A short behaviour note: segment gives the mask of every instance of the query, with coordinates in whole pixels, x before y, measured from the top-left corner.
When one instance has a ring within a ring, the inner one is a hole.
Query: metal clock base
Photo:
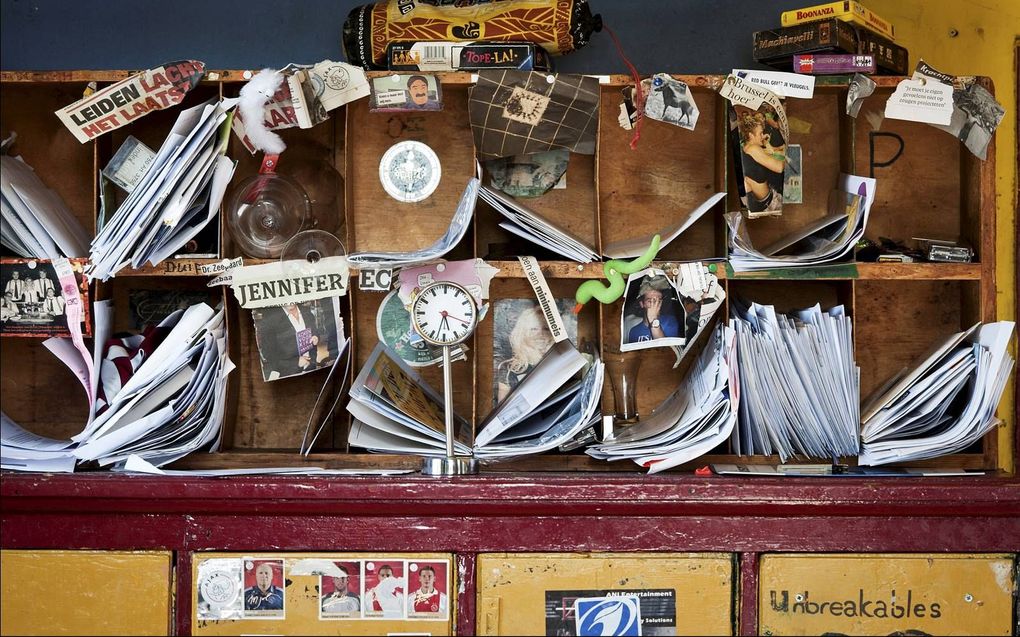
[[[423,459],[422,474],[429,476],[440,476],[473,475],[479,472],[479,462],[474,458],[463,456],[457,456],[455,457],[431,457]]]

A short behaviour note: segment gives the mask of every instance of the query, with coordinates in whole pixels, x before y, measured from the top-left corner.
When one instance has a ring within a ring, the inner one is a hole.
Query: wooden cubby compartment
[[[862,397],[904,367],[936,339],[995,317],[994,246],[994,151],[985,162],[974,158],[954,137],[926,125],[879,118],[899,78],[876,78],[879,86],[854,120],[845,114],[846,78],[819,78],[812,100],[785,100],[791,131],[789,142],[803,146],[804,203],[785,206],[782,217],[750,221],[751,238],[760,246],[827,213],[827,200],[840,171],[869,175],[871,132],[894,133],[905,142],[901,157],[889,166],[875,168],[877,195],[866,234],[870,238],[961,238],[974,246],[980,260],[972,264],[857,264],[857,277],[786,280],[783,273],[727,278],[722,263],[715,269],[728,296],[716,320],[727,320],[735,298],[774,304],[781,310],[843,304],[852,318]],[[444,110],[435,113],[371,113],[366,99],[335,110],[328,121],[313,128],[279,131],[288,146],[278,169],[305,186],[313,206],[310,226],[336,233],[348,251],[409,250],[428,246],[444,233],[477,162],[466,108],[472,83],[470,74],[442,74]],[[646,118],[635,151],[629,147],[635,132],[620,129],[617,119],[627,76],[610,76],[602,80],[597,154],[571,155],[565,187],[524,203],[601,249],[605,244],[658,231],[717,192],[727,191],[727,198],[660,252],[658,265],[726,257],[725,212],[737,206],[727,131],[726,102],[717,94],[723,76],[677,75],[690,86],[700,112],[696,130],[689,131]],[[179,466],[210,467],[286,465],[304,461],[297,454],[307,421],[325,377],[324,372],[264,384],[249,310],[241,310],[229,289],[208,289],[194,266],[204,261],[184,258],[176,268],[127,269],[109,283],[93,286],[93,297],[115,300],[117,328],[133,328],[128,302],[134,290],[179,290],[226,303],[231,357],[237,366],[228,384],[228,404],[221,452],[189,456]],[[98,211],[97,174],[129,134],[158,149],[180,108],[153,113],[92,143],[79,144],[52,113],[80,98],[89,80],[105,85],[128,76],[122,71],[77,71],[62,74],[3,72],[0,133],[19,132],[15,148],[93,232]],[[64,437],[80,431],[88,405],[72,375],[37,339],[5,338],[2,346],[4,409],[15,421],[40,434]],[[515,256],[537,255],[556,298],[571,299],[580,281],[603,278],[602,264],[567,263],[499,228],[501,217],[480,200],[471,229],[447,259],[485,258],[501,271],[491,284],[491,300],[533,297]],[[399,203],[385,194],[378,180],[378,161],[390,146],[405,139],[425,142],[440,155],[443,176],[437,191],[423,202]],[[455,363],[455,408],[477,426],[493,406],[493,317],[488,318],[467,343],[467,361]],[[365,453],[346,444],[351,418],[339,408],[307,461],[326,466],[419,467],[417,458]],[[377,342],[376,313],[384,294],[359,290],[355,273],[340,306],[354,354],[351,376],[356,375]],[[676,370],[671,349],[644,350],[639,375],[638,412],[647,414],[676,387],[706,339],[705,335]],[[636,471],[635,464],[595,462],[580,451],[555,453],[488,466],[487,471],[532,470]],[[590,302],[578,316],[578,339],[604,348],[619,346],[621,305]],[[1001,433],[993,430],[977,447],[930,463],[996,470]],[[216,96],[236,96],[245,79],[239,71],[219,71],[186,97],[184,108]],[[231,187],[258,172],[260,162],[232,134],[227,155],[239,162]],[[888,160],[897,148],[894,137],[874,136],[876,160]],[[240,256],[221,214],[222,257]],[[737,460],[724,445],[691,465]],[[441,392],[441,371],[435,366],[421,372]],[[602,400],[606,414],[614,409],[608,378]]]

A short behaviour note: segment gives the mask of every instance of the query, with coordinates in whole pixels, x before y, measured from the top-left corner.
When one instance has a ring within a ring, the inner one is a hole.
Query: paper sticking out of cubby
[[[662,228],[659,232],[650,235],[619,241],[606,245],[603,250],[604,255],[612,259],[634,258],[640,256],[648,247],[652,240],[654,234],[660,234],[660,250],[664,248],[709,211],[712,207],[726,196],[726,192],[717,192],[672,225]]]
[[[972,327],[937,344],[900,377],[895,378],[865,403],[862,431],[863,442],[859,462],[863,465],[880,465],[895,462],[912,462],[957,453],[975,443],[1000,422],[995,413],[1014,363],[1008,351],[1015,324],[1009,320]]]
[[[473,216],[479,192],[480,181],[476,178],[471,178],[459,202],[457,209],[445,234],[430,246],[421,250],[405,252],[359,252],[348,255],[348,261],[356,267],[397,267],[430,261],[441,257],[454,248],[465,236]]]
[[[712,335],[711,339],[680,386],[646,417],[637,424],[624,428],[614,437],[588,449],[586,453],[595,458],[605,460],[629,459],[655,473],[689,462],[727,441],[731,436],[736,422],[740,393],[734,331],[729,327],[720,324]]]
[[[218,100],[214,98],[181,112],[168,136],[139,183],[100,230],[91,245],[91,268],[87,274],[90,278],[106,281],[128,265],[137,269],[145,262],[155,265],[174,254],[216,217],[236,163],[225,156],[229,139],[230,113],[237,100]]]
[[[0,206],[3,220],[0,244],[22,257],[53,260],[63,257],[85,257],[88,253],[89,235],[59,195],[45,185],[33,169],[19,157],[4,155],[0,158]]]
[[[509,221],[498,224],[504,229],[531,242],[550,250],[568,259],[582,263],[588,263],[600,260],[599,256],[593,247],[574,234],[550,221],[515,199],[483,185],[480,192],[482,199]]]
[[[752,244],[743,215],[739,212],[728,213],[726,217],[730,230],[730,264],[736,273],[787,267],[808,267],[837,261],[847,256],[864,234],[875,195],[876,179],[843,174],[839,178],[838,188],[830,193],[829,214],[777,240],[764,249],[759,250]]]

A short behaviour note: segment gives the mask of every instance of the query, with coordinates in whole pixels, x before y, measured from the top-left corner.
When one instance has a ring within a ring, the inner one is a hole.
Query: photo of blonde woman
[[[500,299],[494,303],[493,386],[493,404],[497,405],[534,369],[553,345],[554,341],[538,303],[527,299]],[[572,311],[573,303],[572,299],[557,299],[556,303],[564,324],[569,339],[576,344],[577,332],[577,318]]]

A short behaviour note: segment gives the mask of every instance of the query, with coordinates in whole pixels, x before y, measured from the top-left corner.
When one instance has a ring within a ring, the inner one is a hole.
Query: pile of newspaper
[[[837,261],[847,256],[864,235],[871,207],[875,197],[875,179],[843,174],[839,178],[838,188],[830,193],[828,215],[790,234],[759,250],[752,244],[743,215],[739,212],[728,213],[726,217],[730,232],[730,252],[729,261],[734,271],[743,272],[776,268],[817,266]]]
[[[483,460],[496,461],[551,451],[569,442],[586,429],[598,423],[601,418],[600,404],[605,364],[594,357],[591,363],[575,349],[568,339],[554,345],[534,368],[483,421],[474,446],[474,456]],[[587,369],[579,382],[573,380],[586,365]]]
[[[790,316],[778,314],[772,306],[735,304],[731,325],[736,331],[740,386],[739,425],[732,438],[733,451],[739,455],[779,455],[783,462],[792,457],[834,458],[857,455],[859,448],[859,369],[855,362],[850,318],[840,305],[824,313],[818,305]]]
[[[720,325],[678,389],[668,396],[648,417],[644,417],[639,423],[625,429],[613,438],[587,450],[589,456],[606,460],[629,459],[655,473],[689,462],[726,442],[732,434],[737,417],[739,398],[734,332],[731,328]]]
[[[482,199],[508,220],[499,224],[501,228],[564,257],[580,263],[590,263],[601,259],[594,247],[569,231],[556,225],[518,201],[492,188],[482,186],[480,193]]]
[[[91,265],[87,274],[94,279],[107,280],[128,265],[136,269],[146,262],[155,265],[177,252],[215,218],[236,164],[224,155],[229,139],[231,112],[237,99],[209,101],[181,112],[170,133],[140,180],[117,210],[104,224],[91,244]]]
[[[107,344],[93,352],[89,366],[79,357],[89,352],[70,343],[71,339],[51,338],[43,344],[77,373],[90,400],[90,417],[83,431],[66,441],[41,437],[23,429],[4,414],[2,418],[2,468],[32,471],[71,472],[79,462],[94,461],[117,470],[130,470],[132,464],[160,468],[202,448],[214,451],[219,447],[225,406],[227,375],[235,368],[227,356],[224,312],[202,303],[177,311],[139,335],[109,338],[113,307],[109,300],[95,303],[95,342]]]
[[[1006,321],[975,326],[938,343],[901,375],[893,379],[866,401],[863,414],[861,465],[879,465],[893,462],[916,461],[957,453],[979,441],[984,434],[999,424],[995,411],[1014,363],[1008,349],[1015,323]]]
[[[79,461],[97,460],[100,465],[122,468],[129,457],[136,456],[158,467],[170,463],[206,446],[218,447],[224,412],[227,376],[234,366],[227,357],[224,312],[201,303],[173,313],[146,335],[134,337],[140,341],[128,344],[129,348],[147,338],[156,345],[126,379],[123,365],[113,358],[110,350],[123,345],[110,345],[100,367],[101,399],[97,399],[96,416],[81,433],[71,439],[79,444],[72,452]],[[134,358],[141,358],[147,347],[142,347]]]
[[[3,155],[0,159],[0,210],[2,217],[0,228],[0,243],[17,255],[25,258],[48,259],[52,260],[62,257],[82,257],[88,255],[89,235],[59,195],[45,185],[31,167],[20,158]]]

